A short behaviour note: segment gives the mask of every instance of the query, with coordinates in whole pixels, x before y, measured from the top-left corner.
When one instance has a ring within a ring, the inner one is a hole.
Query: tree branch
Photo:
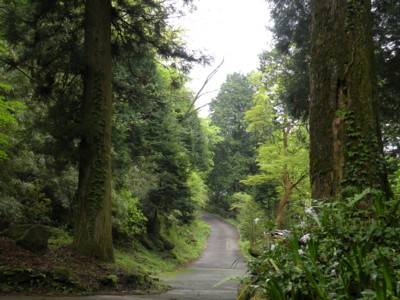
[[[185,114],[184,114],[182,118],[182,122],[189,118],[193,113],[206,106],[208,103],[202,106],[195,109],[193,109],[195,105],[197,100],[201,97],[216,90],[212,91],[202,93],[202,92],[206,86],[210,81],[212,78],[218,71],[223,64],[224,63],[224,59],[222,59],[222,62],[209,74],[191,102],[191,103]]]
[[[302,174],[304,175],[301,175],[299,179],[294,183],[293,182],[293,187],[296,187],[299,183],[305,179],[307,175],[306,174]]]

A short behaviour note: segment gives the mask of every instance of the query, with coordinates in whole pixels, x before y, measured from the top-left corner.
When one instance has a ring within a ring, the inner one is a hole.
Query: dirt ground
[[[133,287],[121,285],[119,290],[111,292],[104,290],[98,289],[98,280],[111,272],[115,272],[99,262],[80,257],[67,247],[41,257],[30,254],[7,241],[10,251],[8,250],[0,254],[0,261],[6,260],[10,264],[18,265],[18,261],[29,261],[34,268],[68,266],[74,268],[74,274],[81,280],[97,289],[95,295],[84,297],[49,297],[44,293],[39,296],[33,297],[7,296],[7,300],[27,299],[32,300],[118,300],[138,300],[142,299],[153,300],[171,299],[176,300],[236,300],[239,280],[227,280],[227,278],[235,278],[245,274],[245,261],[240,252],[237,243],[239,237],[235,227],[219,218],[207,213],[203,213],[202,217],[211,227],[211,232],[207,242],[206,248],[200,258],[187,268],[173,272],[162,274],[160,278],[162,282],[174,288],[163,293],[150,295],[133,295]]]
[[[15,241],[0,236],[0,295],[11,294],[18,294],[22,293],[46,295],[79,294],[106,293],[125,294],[137,290],[141,290],[145,291],[153,288],[152,279],[143,274],[130,274],[109,264],[106,264],[98,261],[78,254],[73,250],[71,246],[61,246],[50,249],[46,255],[36,254],[16,245]],[[117,283],[114,282],[115,275],[118,279]]]

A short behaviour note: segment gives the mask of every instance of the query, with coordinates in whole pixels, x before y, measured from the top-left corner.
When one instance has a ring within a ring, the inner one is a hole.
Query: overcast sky
[[[186,29],[185,35],[188,45],[191,49],[201,49],[214,57],[214,61],[211,67],[204,68],[197,65],[191,74],[192,82],[189,86],[196,93],[210,72],[224,59],[224,63],[218,72],[204,90],[209,91],[218,90],[228,74],[235,72],[239,72],[246,74],[257,68],[258,62],[258,54],[271,47],[271,35],[266,29],[269,19],[268,6],[266,0],[194,0],[197,10],[177,21],[180,26]],[[199,100],[198,106],[211,101],[211,99],[218,94],[215,92],[203,97]],[[201,116],[207,115],[207,108],[201,111]]]

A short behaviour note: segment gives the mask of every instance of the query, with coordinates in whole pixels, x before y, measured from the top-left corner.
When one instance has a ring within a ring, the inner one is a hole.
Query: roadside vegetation
[[[233,76],[228,78],[212,104],[212,124],[219,126],[222,139],[214,147],[214,164],[219,166],[210,173],[211,205],[214,211],[235,218],[248,259],[248,274],[242,282],[238,299],[400,299],[400,268],[398,235],[400,198],[399,189],[399,87],[392,81],[400,79],[391,67],[399,67],[399,54],[391,45],[398,45],[399,4],[351,1],[346,4],[331,0],[305,1],[270,1],[275,41],[274,48],[261,54],[259,69],[240,81]],[[228,99],[241,99],[240,105],[234,106]],[[369,63],[380,66],[376,69],[368,67]],[[329,15],[324,13],[334,11],[336,16]]]
[[[250,271],[242,286],[241,299],[320,299],[397,299],[400,294],[399,286],[400,262],[397,250],[399,246],[398,236],[400,227],[399,216],[400,199],[387,201],[380,192],[368,189],[361,193],[340,201],[312,202],[300,216],[300,220],[295,222],[285,230],[278,230],[274,227],[262,227],[263,232],[252,245],[249,267]]]
[[[198,257],[204,248],[209,231],[209,226],[198,218],[189,226],[176,226],[177,222],[172,222],[163,234],[168,244],[164,244],[153,242],[145,244],[138,242],[140,236],[130,241],[125,241],[123,245],[115,245],[115,263],[105,263],[77,254],[71,246],[72,236],[64,230],[49,228],[52,232],[46,253],[38,254],[20,247],[10,238],[0,237],[0,280],[0,294],[61,295],[87,295],[100,293],[115,294],[132,294],[155,293],[169,289],[156,278],[161,272],[174,270],[184,266]]]

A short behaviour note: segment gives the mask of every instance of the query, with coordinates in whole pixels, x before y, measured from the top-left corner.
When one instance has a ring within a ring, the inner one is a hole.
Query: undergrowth
[[[367,189],[362,193],[346,199],[323,203],[317,202],[314,206],[307,208],[304,220],[292,228],[288,237],[279,239],[272,236],[263,239],[263,251],[260,256],[252,260],[249,265],[250,272],[247,290],[252,295],[256,294],[263,299],[400,299],[400,200],[387,201],[382,194],[371,189]]]
[[[128,239],[122,246],[117,244],[115,248],[115,263],[106,264],[96,260],[82,256],[75,252],[71,246],[72,238],[68,233],[60,229],[53,229],[54,233],[48,243],[49,248],[47,254],[43,255],[36,254],[19,247],[10,239],[0,238],[0,294],[22,293],[46,295],[71,294],[89,294],[102,292],[113,293],[148,293],[159,292],[166,287],[154,279],[160,272],[173,270],[180,266],[184,265],[195,259],[201,254],[210,230],[209,226],[199,219],[195,219],[190,225],[182,225],[176,218],[168,221],[168,227],[163,228],[161,234],[164,241],[171,248],[167,249],[148,248],[149,244],[140,242],[140,237]]]
[[[202,220],[196,219],[189,225],[180,227],[178,223],[173,223],[168,229],[164,229],[163,235],[170,243],[174,245],[173,249],[169,251],[155,251],[147,248],[137,241],[133,241],[131,247],[115,248],[115,257],[117,266],[127,270],[139,270],[149,274],[156,275],[163,271],[171,271],[182,265],[186,264],[200,256],[203,249],[210,230],[209,226]]]

